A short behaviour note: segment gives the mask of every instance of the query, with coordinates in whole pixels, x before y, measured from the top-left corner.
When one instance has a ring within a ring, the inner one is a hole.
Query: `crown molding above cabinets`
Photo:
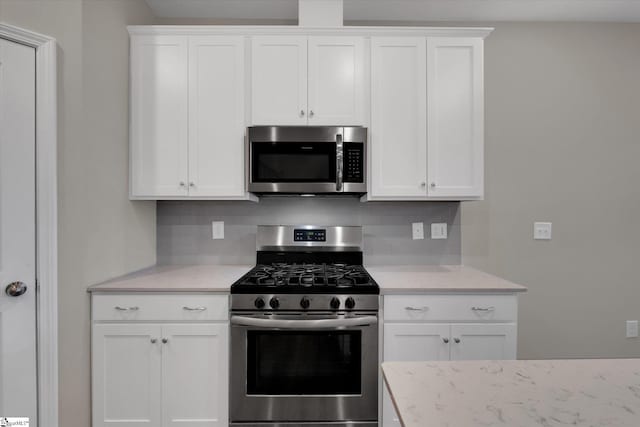
[[[246,191],[245,134],[248,125],[361,125],[369,128],[368,193],[361,200],[479,200],[484,191],[483,39],[493,30],[489,28],[364,27],[310,28],[267,26],[128,26],[131,43],[130,199],[159,200],[257,200]]]

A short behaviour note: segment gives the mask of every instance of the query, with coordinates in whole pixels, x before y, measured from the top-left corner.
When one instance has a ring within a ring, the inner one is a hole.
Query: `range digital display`
[[[299,242],[326,242],[326,229],[311,229],[313,230],[305,229],[294,229],[294,241]]]

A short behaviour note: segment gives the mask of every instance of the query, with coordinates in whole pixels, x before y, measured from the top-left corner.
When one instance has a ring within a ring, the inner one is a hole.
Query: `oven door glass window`
[[[303,182],[336,182],[336,148],[335,143],[324,142],[320,143],[280,142],[270,143],[252,143],[252,182],[280,182],[284,183]]]
[[[304,395],[361,394],[361,348],[362,332],[358,330],[345,331],[247,331],[247,395]]]

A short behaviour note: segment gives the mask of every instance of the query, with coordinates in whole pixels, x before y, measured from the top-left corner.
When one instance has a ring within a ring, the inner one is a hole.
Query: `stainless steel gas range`
[[[257,266],[231,286],[231,353],[230,412],[231,426],[238,427],[326,427],[378,427],[378,286],[362,266],[362,227],[284,226],[259,226],[257,236]]]

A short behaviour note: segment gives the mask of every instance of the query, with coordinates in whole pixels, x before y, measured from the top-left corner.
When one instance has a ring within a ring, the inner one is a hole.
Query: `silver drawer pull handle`
[[[495,311],[495,307],[492,306],[488,307],[477,307],[473,306],[475,307],[471,307],[471,310],[479,312],[490,312]]]
[[[418,307],[407,306],[406,308],[405,306],[405,310],[410,311],[425,312],[429,310],[429,308],[428,306]]]
[[[460,338],[454,338],[454,342],[456,343],[460,343],[461,342]]]
[[[194,307],[183,306],[183,309],[189,311],[204,311],[208,308],[202,306]]]
[[[444,343],[447,344],[449,343],[449,338],[442,338]]]
[[[114,308],[119,311],[138,311],[139,309],[139,307],[138,306],[126,307],[115,306]]]

